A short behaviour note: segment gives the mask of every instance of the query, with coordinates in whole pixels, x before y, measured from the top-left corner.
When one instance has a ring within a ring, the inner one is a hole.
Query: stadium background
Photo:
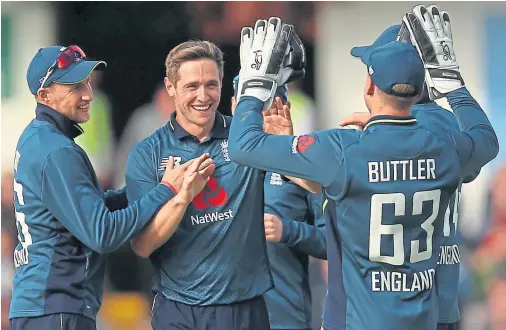
[[[92,121],[83,127],[87,133],[79,142],[87,151],[105,187],[117,187],[123,184],[122,175],[127,152],[132,145],[163,124],[173,107],[170,99],[157,88],[163,80],[165,57],[172,47],[188,39],[208,39],[218,44],[224,50],[226,63],[222,101],[219,110],[229,115],[232,79],[239,70],[238,35],[242,26],[253,24],[257,18],[277,16],[294,24],[308,51],[308,74],[300,86],[291,86],[291,97],[296,113],[296,130],[334,128],[346,113],[365,110],[362,93],[366,71],[361,63],[348,54],[352,46],[370,44],[387,26],[398,23],[402,15],[418,3],[412,2],[97,2],[3,2],[1,6],[1,71],[2,251],[1,272],[2,329],[8,329],[7,317],[13,272],[12,253],[17,237],[12,207],[12,163],[16,142],[23,128],[33,118],[35,102],[26,85],[26,67],[38,48],[54,44],[66,45],[79,44],[90,57],[107,60],[108,68],[94,78],[95,100],[91,107]],[[506,153],[503,147],[497,159],[484,169],[477,180],[464,188],[459,224],[462,239],[461,252],[462,256],[461,297],[465,330],[505,330],[506,326]],[[503,90],[506,79],[504,59],[506,52],[506,2],[435,2],[439,7],[449,12],[451,17],[457,57],[468,88],[489,115],[503,146],[506,142],[506,94]],[[100,330],[133,329],[149,329],[150,296],[150,263],[134,256],[129,247],[125,247],[110,256],[106,296],[99,320]],[[315,327],[325,292],[325,263],[313,261],[311,271],[314,300]]]

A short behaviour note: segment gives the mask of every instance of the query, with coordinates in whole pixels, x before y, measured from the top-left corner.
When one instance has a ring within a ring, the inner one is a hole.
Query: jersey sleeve
[[[326,230],[324,221],[317,220],[314,225],[304,222],[286,219],[282,219],[283,225],[283,233],[281,242],[294,249],[302,253],[321,259],[327,259],[326,236]]]
[[[264,103],[253,97],[242,97],[236,109],[232,122],[229,138],[229,155],[232,161],[266,171],[276,172],[286,176],[292,176],[310,180],[318,183],[325,187],[332,182],[343,163],[343,154],[337,130],[327,130],[301,136],[283,136],[271,135],[263,132],[262,116],[261,112]]]
[[[142,230],[154,216],[159,209],[173,196],[170,189],[163,185],[158,185],[136,203],[128,208],[111,212],[107,207],[105,203],[103,192],[96,188],[93,183],[91,170],[87,165],[84,157],[78,149],[71,147],[63,147],[50,154],[44,166],[42,178],[41,199],[51,213],[75,236],[84,244],[90,248],[100,253],[106,253],[116,249]]]
[[[451,92],[447,96],[449,104],[457,118],[461,132],[453,130],[448,131],[456,146],[460,161],[462,171],[461,176],[465,178],[471,177],[480,171],[482,167],[497,156],[499,149],[498,139],[492,126],[485,113],[466,88],[461,88]]]
[[[151,161],[150,163],[151,157],[148,150],[140,145],[138,145],[130,152],[127,163],[125,176],[128,201],[130,205],[140,199],[145,195],[159,183],[158,181],[156,169]]]

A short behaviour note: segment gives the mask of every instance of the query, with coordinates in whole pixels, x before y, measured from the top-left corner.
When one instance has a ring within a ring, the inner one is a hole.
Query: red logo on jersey
[[[300,136],[297,143],[297,148],[298,152],[302,153],[306,151],[308,147],[314,143],[315,139],[313,136],[303,135],[305,136]]]
[[[193,205],[198,209],[205,209],[211,207],[223,206],[225,203],[228,195],[226,191],[221,187],[218,184],[214,177],[210,177],[209,181],[206,184],[205,188],[195,197],[193,201]]]

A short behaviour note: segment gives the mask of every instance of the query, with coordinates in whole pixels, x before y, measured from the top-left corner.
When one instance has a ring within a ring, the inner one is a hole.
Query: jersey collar
[[[40,121],[45,121],[53,125],[66,136],[71,139],[74,139],[83,133],[84,133],[83,129],[75,122],[62,114],[51,108],[42,104],[38,103],[35,111],[36,113],[36,119]]]
[[[219,138],[223,139],[228,137],[229,131],[229,125],[224,116],[220,112],[216,111],[215,119],[213,127],[210,133],[210,138]],[[173,132],[178,139],[182,139],[192,135],[182,128],[176,120],[176,112],[174,111],[171,115],[168,125],[171,132]]]
[[[388,125],[407,126],[415,125],[417,122],[416,118],[413,116],[397,116],[381,115],[371,117],[364,127],[364,131],[368,129],[370,126],[380,124]]]

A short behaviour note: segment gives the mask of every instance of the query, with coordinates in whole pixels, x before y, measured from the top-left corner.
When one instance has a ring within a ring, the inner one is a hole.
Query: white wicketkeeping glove
[[[305,58],[305,50],[302,43],[296,34],[293,25],[283,24],[279,18],[273,16],[268,20],[258,20],[254,28],[248,27],[243,28],[241,32],[240,60],[241,64],[237,96],[237,102],[244,96],[253,96],[264,102],[264,110],[268,109],[272,103],[277,87],[295,79],[300,79],[304,74]]]
[[[419,5],[414,8],[412,13],[408,13],[404,16],[400,31],[397,39],[407,41],[408,38],[416,48],[420,55],[424,64],[426,70],[425,81],[428,88],[429,97],[433,100],[443,97],[450,92],[465,86],[464,82],[459,71],[459,66],[456,59],[453,44],[450,20],[448,13],[441,11],[434,5],[426,7]]]

